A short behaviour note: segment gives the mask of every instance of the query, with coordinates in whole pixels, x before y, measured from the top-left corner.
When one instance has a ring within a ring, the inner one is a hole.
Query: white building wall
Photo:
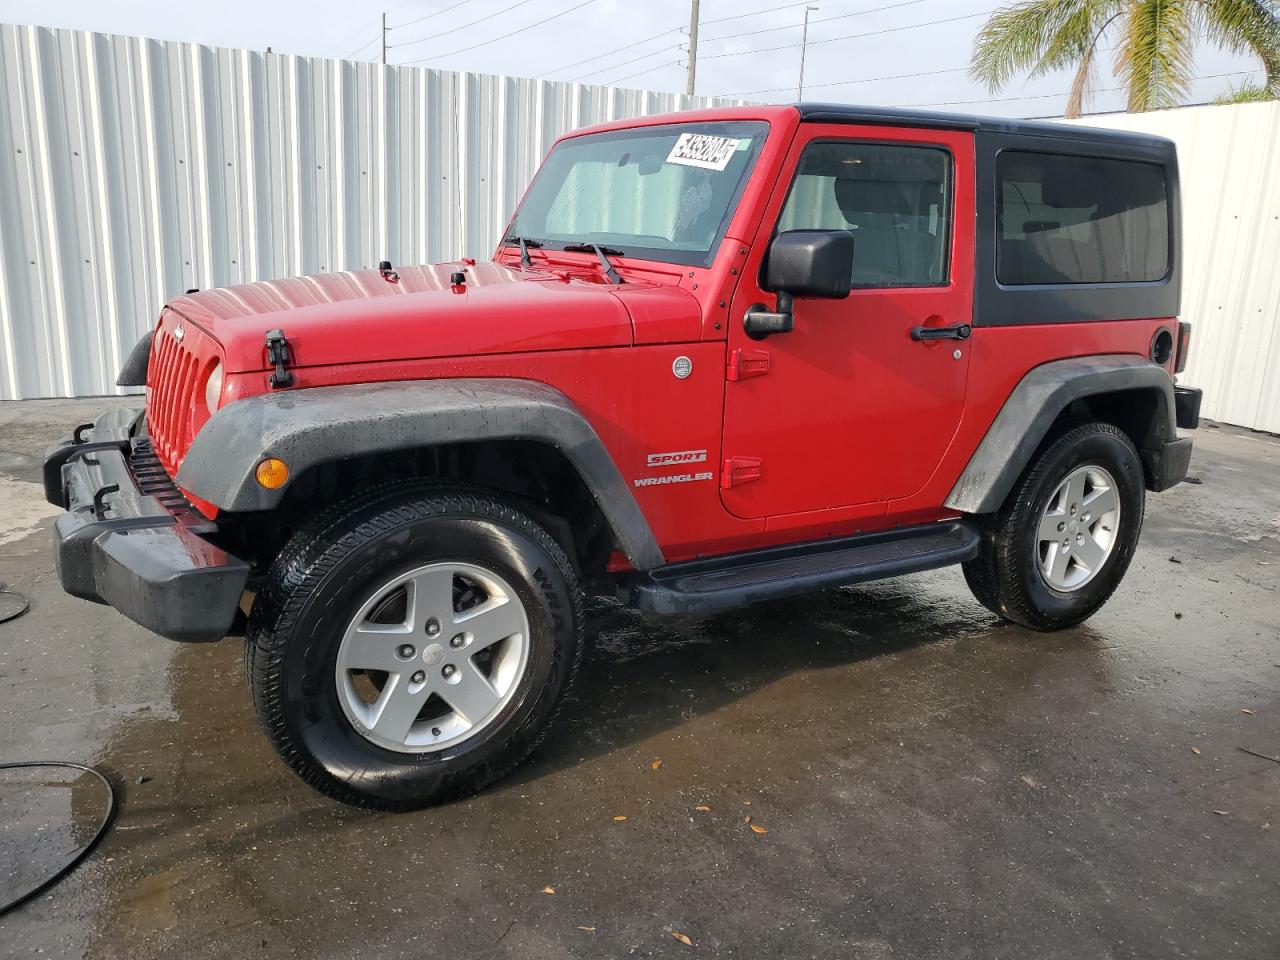
[[[1280,102],[1223,106],[1205,106],[1138,114],[1114,114],[1077,121],[1085,125],[1140,131],[1168,137],[1176,142],[1179,156],[1183,218],[1183,278],[1182,317],[1194,324],[1190,363],[1181,381],[1205,389],[1202,414],[1214,420],[1280,433]]]
[[[0,399],[109,394],[122,359],[173,293],[272,277],[367,267],[382,259],[405,263],[488,255],[521,193],[556,135],[604,120],[706,106],[712,100],[634,90],[279,55],[44,28],[0,26]],[[1280,433],[1280,102],[1087,118],[1086,124],[1154,132],[1179,143],[1184,217],[1184,317],[1196,324],[1192,357],[1184,381],[1205,388],[1205,417]]]
[[[381,259],[410,264],[489,254],[518,199],[555,137],[571,129],[613,119],[713,105],[710,99],[614,88],[261,53],[64,30],[0,25],[0,399],[110,394],[123,356],[155,319],[165,299],[192,287],[206,288],[282,276],[374,266]]]

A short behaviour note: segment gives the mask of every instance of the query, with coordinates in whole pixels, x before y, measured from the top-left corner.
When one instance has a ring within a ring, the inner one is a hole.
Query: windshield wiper
[[[618,256],[624,256],[623,251],[593,243],[580,243],[578,244],[567,244],[562,248],[567,252],[594,252],[598,258],[604,271],[606,277],[611,284],[619,284],[624,282],[622,277],[618,273],[609,259],[609,255]]]
[[[521,252],[520,257],[522,264],[526,266],[531,265],[531,258],[529,252],[529,248],[539,248],[543,246],[542,242],[536,239],[513,235],[504,238],[503,243],[505,245],[518,244]]]

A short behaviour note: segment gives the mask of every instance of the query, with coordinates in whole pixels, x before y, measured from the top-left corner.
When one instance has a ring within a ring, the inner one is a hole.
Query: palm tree
[[[1076,68],[1065,115],[1079,117],[1085,98],[1094,87],[1098,55],[1114,52],[1114,70],[1128,94],[1128,111],[1137,112],[1175,106],[1185,98],[1192,76],[1192,57],[1195,44],[1201,39],[1234,53],[1253,53],[1261,60],[1266,76],[1264,89],[1280,95],[1280,17],[1265,0],[1025,0],[995,12],[987,21],[975,43],[969,74],[995,92],[1023,70],[1033,77],[1068,68]],[[1105,35],[1111,46],[1099,47]]]

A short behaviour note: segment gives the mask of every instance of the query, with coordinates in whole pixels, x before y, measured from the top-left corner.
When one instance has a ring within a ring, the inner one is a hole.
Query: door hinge
[[[729,457],[724,460],[720,481],[721,489],[727,489],[761,479],[762,475],[762,459],[757,457]]]
[[[765,375],[769,372],[771,360],[769,352],[764,350],[735,348],[731,351],[727,369],[727,381],[738,381]]]
[[[294,382],[294,375],[286,369],[287,365],[292,362],[291,349],[288,341],[281,329],[272,329],[265,334],[265,341],[268,363],[274,367],[274,371],[269,375],[269,387],[274,388],[290,387]]]

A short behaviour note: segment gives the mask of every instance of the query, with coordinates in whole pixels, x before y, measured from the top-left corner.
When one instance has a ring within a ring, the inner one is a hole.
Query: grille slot
[[[151,359],[149,383],[151,388],[147,409],[147,426],[154,456],[170,476],[175,475],[192,438],[193,420],[196,413],[196,391],[199,371],[206,366],[206,355],[211,359],[216,345],[191,324],[185,324],[185,334],[181,340],[174,336],[174,329],[183,322],[171,314],[161,324],[156,336],[154,353]]]

